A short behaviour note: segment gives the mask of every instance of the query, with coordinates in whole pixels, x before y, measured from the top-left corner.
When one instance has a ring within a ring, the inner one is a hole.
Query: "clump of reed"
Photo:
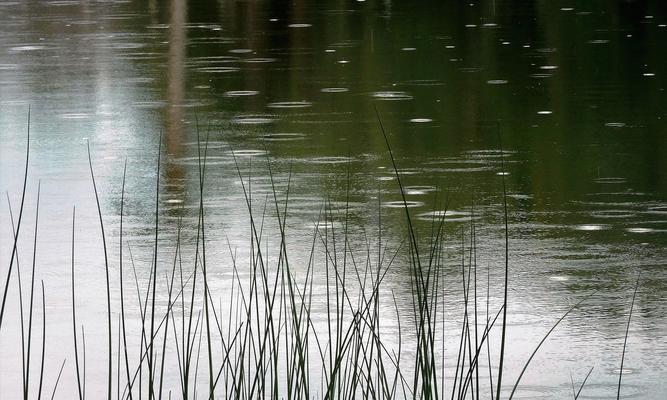
[[[337,207],[325,199],[309,242],[306,262],[293,260],[286,228],[289,215],[291,171],[286,182],[276,182],[270,159],[266,160],[271,190],[257,215],[250,177],[244,177],[237,156],[232,152],[249,222],[248,260],[240,260],[234,247],[228,243],[230,280],[227,299],[216,298],[210,284],[220,277],[211,274],[209,267],[206,206],[208,138],[198,135],[198,191],[197,226],[194,241],[183,241],[180,219],[171,258],[159,259],[161,144],[157,151],[153,251],[147,288],[141,288],[130,244],[124,238],[126,161],[121,188],[118,245],[118,277],[114,283],[104,221],[95,179],[93,156],[88,148],[90,176],[98,212],[105,267],[107,346],[86,349],[85,330],[77,318],[76,249],[76,208],[72,210],[71,265],[71,315],[74,362],[68,365],[75,370],[78,399],[86,399],[86,350],[106,356],[106,395],[107,399],[218,398],[332,399],[345,398],[494,399],[513,398],[534,356],[558,325],[593,293],[570,306],[539,341],[514,382],[508,386],[503,375],[506,352],[510,275],[508,211],[504,178],[502,182],[505,238],[504,261],[499,267],[503,277],[502,304],[493,311],[489,305],[490,275],[487,269],[486,296],[479,292],[483,278],[478,272],[475,219],[471,217],[469,229],[461,231],[461,283],[463,306],[455,357],[445,360],[445,279],[444,258],[446,212],[432,218],[430,238],[420,240],[407,204],[403,183],[389,141],[378,115],[378,120],[404,206],[407,237],[397,249],[389,250],[382,235],[382,213],[378,210],[377,236],[358,245],[350,233],[349,185],[345,205]],[[24,293],[17,245],[23,218],[30,150],[29,132],[23,190],[16,222],[8,199],[13,231],[12,252],[6,275],[0,318],[0,336],[7,328],[2,323],[11,280],[16,277],[21,318],[22,398],[42,397],[47,334],[45,284],[41,281],[43,325],[40,369],[34,368],[32,351],[35,269],[37,263],[39,204],[38,189],[29,290]],[[402,319],[395,293],[384,288],[385,276],[400,260],[407,265],[412,304],[408,320]],[[139,326],[131,327],[126,314],[132,302],[139,308]],[[50,396],[54,399],[67,360],[63,360]],[[493,329],[501,331],[499,347],[492,350],[490,336]],[[266,221],[270,214],[277,222],[277,232],[269,234]],[[620,397],[626,343],[624,343],[617,391]],[[576,392],[573,385],[573,399],[579,397],[591,372],[591,368]],[[195,245],[192,260],[184,259],[185,246]],[[120,291],[117,303],[112,301],[111,289],[117,284]],[[166,381],[169,371],[177,371],[178,382]],[[324,285],[316,283],[316,270],[324,273]],[[36,394],[31,376],[39,376]],[[634,294],[625,336],[627,342]],[[269,255],[269,240],[278,253]],[[446,362],[455,373],[446,377]],[[128,257],[133,279],[128,281]],[[393,304],[393,312],[387,312],[385,304]],[[114,330],[114,312],[118,319]]]

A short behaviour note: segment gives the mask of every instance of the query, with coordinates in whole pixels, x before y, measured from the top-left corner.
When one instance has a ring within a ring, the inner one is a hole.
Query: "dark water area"
[[[577,383],[594,367],[582,398],[609,398],[615,395],[626,324],[636,277],[641,278],[630,329],[623,377],[625,398],[662,399],[667,388],[667,61],[667,3],[660,1],[489,1],[471,2],[317,1],[5,1],[0,4],[0,190],[8,192],[15,215],[20,201],[28,112],[30,106],[31,156],[24,233],[20,242],[21,265],[30,266],[37,181],[42,181],[37,276],[46,283],[52,343],[63,342],[47,355],[47,380],[52,383],[63,358],[72,356],[69,311],[70,234],[72,206],[77,207],[81,295],[81,311],[91,343],[105,341],[105,325],[93,323],[105,309],[102,248],[85,147],[90,143],[111,252],[118,252],[121,181],[125,159],[128,167],[124,236],[132,244],[141,285],[147,285],[151,270],[157,155],[162,137],[160,203],[162,259],[172,258],[179,217],[186,242],[193,246],[197,233],[199,197],[198,141],[208,137],[205,198],[214,292],[227,293],[230,247],[238,246],[239,258],[249,238],[248,215],[239,173],[252,188],[254,212],[261,216],[268,200],[267,229],[275,229],[268,161],[282,199],[290,181],[288,230],[295,265],[309,258],[311,239],[325,203],[349,212],[351,235],[361,250],[375,240],[380,226],[385,247],[396,250],[407,236],[404,206],[380,125],[384,126],[404,185],[408,208],[420,238],[428,243],[433,217],[445,214],[445,257],[453,328],[461,317],[461,234],[468,235],[474,221],[480,273],[489,274],[491,305],[501,304],[504,248],[503,179],[506,185],[509,216],[510,300],[508,308],[508,384],[514,381],[534,346],[567,308],[594,290],[598,291],[559,326],[534,359],[515,398],[560,398],[571,396],[571,374]],[[0,397],[10,399],[21,392],[19,334],[14,323],[20,319],[14,282],[0,342]],[[413,307],[406,257],[400,256],[387,274],[386,283],[406,313]],[[13,244],[9,208],[4,201],[0,209],[1,279],[5,278]],[[91,355],[90,390],[95,399],[104,392],[104,356]],[[59,390],[64,399],[76,395],[74,371],[68,360]],[[339,220],[328,227],[342,229]]]

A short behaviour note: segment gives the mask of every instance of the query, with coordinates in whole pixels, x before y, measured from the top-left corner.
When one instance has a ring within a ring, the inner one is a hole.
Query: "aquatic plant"
[[[358,244],[350,232],[349,171],[346,204],[335,207],[329,199],[324,199],[309,242],[308,259],[296,270],[289,244],[286,228],[289,212],[292,171],[280,185],[274,175],[271,159],[265,158],[271,188],[257,215],[251,177],[244,177],[239,159],[230,147],[247,210],[249,232],[248,259],[243,261],[228,240],[229,297],[217,309],[208,268],[205,198],[208,132],[203,141],[197,128],[198,172],[197,226],[192,260],[185,259],[180,216],[172,258],[163,262],[158,256],[160,243],[160,166],[161,140],[158,148],[152,254],[148,285],[142,293],[130,244],[124,238],[125,188],[128,162],[124,164],[120,200],[118,272],[119,302],[112,304],[110,262],[90,147],[88,157],[104,251],[106,301],[107,347],[87,350],[106,354],[106,398],[114,397],[120,399],[177,397],[238,398],[388,398],[450,399],[513,398],[525,372],[539,349],[561,322],[594,293],[582,297],[556,321],[533,350],[512,386],[503,385],[510,269],[507,195],[503,177],[504,236],[503,301],[496,310],[490,310],[490,269],[487,269],[486,298],[479,293],[475,218],[470,218],[470,227],[461,227],[461,287],[463,295],[463,313],[458,331],[456,358],[445,360],[445,284],[444,253],[446,212],[431,216],[431,235],[425,240],[419,239],[406,199],[405,189],[388,137],[378,113],[378,121],[403,202],[408,235],[396,249],[389,249],[383,236],[382,213],[378,210],[377,236]],[[38,190],[28,307],[25,311],[17,243],[25,196],[29,150],[28,145],[22,200],[15,228],[12,214],[13,248],[3,295],[3,311],[14,267],[18,284],[23,362],[23,398],[30,398],[32,323],[39,208]],[[72,209],[71,247],[71,312],[77,392],[80,400],[86,399],[86,344],[83,324],[79,341],[77,313],[75,254],[76,207]],[[382,285],[388,272],[402,262],[407,264],[412,303],[408,321],[402,320],[395,292]],[[140,319],[137,338],[131,335],[126,314],[130,301],[126,291],[124,249],[128,249]],[[42,347],[37,398],[41,398],[45,373],[46,335],[46,294],[42,281]],[[497,376],[494,381],[490,335],[502,314]],[[112,317],[118,311],[116,347],[114,352]],[[168,370],[177,371],[179,382],[164,382]],[[578,398],[593,369],[591,368],[576,393],[573,386],[573,398]],[[271,234],[268,226],[270,216],[277,220],[277,232]],[[324,285],[315,283],[315,270],[324,272]],[[57,375],[51,398],[55,397],[65,359]],[[453,364],[454,376],[445,376],[445,362]],[[618,387],[620,397],[625,347],[624,343]],[[269,242],[277,243],[278,253],[269,257]],[[162,285],[158,279],[161,265],[168,266]],[[442,203],[441,192],[435,191],[434,204]],[[486,300],[486,311],[483,316],[478,304]],[[393,305],[392,316],[382,305],[389,303]],[[486,355],[488,371],[479,362]],[[630,314],[639,285],[638,276]],[[241,271],[242,261],[248,262],[247,270]],[[200,379],[200,361],[205,371]],[[179,390],[164,389],[180,385]],[[315,320],[325,315],[325,322]]]

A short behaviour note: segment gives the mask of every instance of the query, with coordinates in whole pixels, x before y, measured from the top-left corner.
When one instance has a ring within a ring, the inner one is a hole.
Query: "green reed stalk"
[[[77,331],[76,312],[75,289],[75,229],[76,207],[73,207],[72,218],[71,263],[71,283],[72,305],[72,313],[73,333],[74,343],[75,365],[77,380],[77,387],[79,396],[79,400],[84,400],[84,392],[82,389],[81,375],[79,365],[78,346]]]
[[[30,298],[28,312],[28,324],[27,345],[26,366],[25,375],[24,398],[26,400],[29,398],[30,365],[31,357],[31,344],[33,312],[34,288],[35,277],[36,257],[38,225],[39,217],[39,210],[41,186],[41,181],[38,185],[36,210],[35,225],[33,247],[32,271],[31,275]]]
[[[511,400],[524,374],[533,358],[541,346],[546,340],[548,337],[563,320],[577,307],[590,297],[598,291],[596,291],[586,296],[571,307],[569,308],[567,312],[563,314],[540,341],[531,354],[526,363],[522,369],[512,390],[509,396]]]
[[[155,398],[154,389],[154,353],[155,311],[157,275],[158,243],[159,221],[159,192],[160,174],[161,158],[162,136],[162,132],[160,132],[159,141],[157,160],[156,182],[155,217],[155,226],[154,230],[155,236],[154,242],[153,269],[151,278],[152,282],[151,320],[150,329],[150,341],[148,346],[149,350],[147,362],[148,362],[148,375],[149,379],[148,396],[149,400],[153,400]]]
[[[591,367],[581,384],[579,388],[574,397],[574,400],[577,400],[585,384],[593,370],[594,367]]]
[[[108,383],[107,388],[107,396],[108,400],[111,400],[112,396],[112,334],[111,311],[110,281],[109,274],[109,267],[106,241],[100,203],[94,175],[90,150],[90,142],[87,143],[89,165],[97,207],[100,224],[103,245],[105,266],[106,282],[107,308],[108,343],[108,367],[107,379]]]
[[[38,393],[37,399],[40,400],[41,398],[43,384],[44,370],[45,359],[46,349],[46,306],[44,284],[43,279],[41,282],[42,296],[42,316],[43,314],[42,323],[42,350],[41,354],[40,375]]]
[[[130,383],[130,372],[127,347],[126,318],[125,315],[124,290],[123,267],[123,225],[124,211],[125,189],[127,166],[127,157],[124,163],[122,183],[121,192],[120,213],[119,242],[119,271],[120,295],[121,321],[124,359],[128,389],[129,400],[133,400],[132,386]],[[120,376],[120,370],[118,370],[118,376]]]
[[[2,325],[7,297],[15,256],[18,250],[17,246],[22,218],[27,184],[27,179],[29,163],[30,145],[30,105],[28,109],[26,148],[26,157],[23,184],[22,193],[16,230],[14,234],[12,252],[6,280],[2,297],[2,302],[0,308],[0,332],[2,329]]]
[[[506,338],[508,291],[509,265],[509,239],[508,218],[507,195],[505,177],[504,155],[503,153],[502,140],[500,132],[500,127],[498,124],[498,134],[501,165],[501,176],[503,192],[503,212],[505,235],[505,255],[503,309],[503,318],[501,338],[500,356],[498,370],[496,400],[500,400],[505,350]]]
[[[66,359],[64,359],[59,370],[54,386],[51,397],[51,400],[54,400],[55,396],[61,376],[63,370],[65,365]]]
[[[617,400],[620,400],[621,385],[623,370],[625,354],[626,350],[627,340],[629,333],[630,324],[634,306],[636,296],[639,286],[640,279],[641,275],[641,270],[638,274],[632,299],[631,306],[628,318],[624,340],[623,348],[620,367],[619,373],[619,377],[617,393]]]
[[[19,301],[20,322],[21,332],[21,346],[22,368],[22,383],[23,393],[27,392],[27,384],[26,379],[27,375],[26,364],[26,354],[25,329],[23,295],[20,264],[18,249],[15,254]],[[16,234],[16,228],[13,213],[11,202],[8,193],[6,193],[12,228],[12,233],[14,237]]]

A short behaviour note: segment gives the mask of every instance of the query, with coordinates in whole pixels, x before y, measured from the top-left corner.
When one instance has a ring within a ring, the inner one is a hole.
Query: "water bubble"
[[[599,178],[595,179],[595,182],[599,184],[621,184],[626,182],[626,179],[621,177],[605,177],[603,178]]]
[[[607,122],[609,123],[605,123],[606,128],[607,127],[614,128],[622,128],[626,126],[626,124],[621,122]]]
[[[655,73],[652,73],[649,72],[641,74],[645,77],[654,77],[655,75]]]
[[[226,73],[235,72],[240,70],[241,69],[237,67],[219,66],[215,66],[211,67],[203,67],[197,68],[197,71],[201,72],[210,73]]]
[[[244,63],[270,63],[275,62],[278,60],[276,58],[266,57],[254,57],[256,58],[251,58],[243,60]]]
[[[428,118],[413,118],[409,120],[412,123],[429,123],[433,121],[432,119]]]
[[[312,26],[311,24],[305,23],[295,23],[287,25],[289,26],[287,27],[291,28],[307,28]]]
[[[375,98],[382,100],[390,100],[394,101],[407,100],[412,100],[413,98],[412,96],[404,92],[396,91],[379,91],[370,94]]]
[[[21,46],[18,46],[12,47],[8,50],[17,52],[32,51],[41,50],[45,49],[45,46],[39,45],[25,45]]]
[[[653,214],[667,214],[667,206],[665,205],[656,205],[658,206],[654,206],[648,207],[648,211],[646,212]]]
[[[341,229],[343,228],[343,224],[339,222],[325,221],[320,221],[316,223],[308,223],[304,225],[308,229],[317,229],[315,228],[322,230],[329,229]]]
[[[298,108],[304,108],[311,107],[313,103],[303,100],[305,101],[291,101],[277,102],[269,103],[266,107],[273,108],[285,109]]]
[[[626,219],[634,217],[635,213],[629,210],[601,210],[599,211],[595,211],[591,213],[591,216],[597,218],[602,218],[606,219],[610,218],[615,219]]]
[[[508,81],[507,80],[499,79],[495,79],[493,80],[489,80],[488,79],[487,84],[494,85],[503,85],[508,83]]]
[[[88,113],[64,113],[57,116],[63,119],[76,120],[88,119],[92,117],[92,114]]]
[[[259,94],[259,92],[258,91],[248,90],[241,90],[239,91],[228,91],[224,93],[225,98],[226,97],[234,97],[253,96]]]
[[[427,194],[436,190],[437,189],[433,186],[406,186],[404,188],[406,195],[423,195]]]
[[[267,154],[268,153],[264,150],[246,149],[241,149],[243,150],[235,150],[233,151],[233,155],[237,157],[244,157],[263,156]]]
[[[267,141],[290,141],[303,140],[306,135],[298,133],[268,133],[270,134],[263,135],[260,139]]]
[[[235,124],[244,125],[251,125],[268,124],[274,122],[275,120],[274,116],[258,115],[246,115],[242,116],[237,116],[230,121]]]
[[[340,87],[330,87],[328,88],[322,88],[320,91],[324,93],[339,93],[348,92],[349,90],[348,88]]]
[[[233,49],[229,50],[230,53],[239,54],[243,54],[252,53],[253,51],[252,49],[244,48],[241,48],[237,49]]]
[[[552,111],[548,110],[542,110],[537,112],[538,115],[549,115],[553,113]]]
[[[630,233],[639,233],[637,234],[650,233],[655,232],[656,230],[652,228],[640,227],[635,227],[633,228],[627,228],[626,231]]]
[[[573,227],[574,230],[583,231],[598,231],[610,229],[608,225],[596,224],[583,224],[581,225],[577,225]]]
[[[304,160],[308,163],[317,164],[340,164],[347,163],[354,160],[354,159],[350,157],[338,156],[323,156],[321,157],[315,157]]]
[[[423,206],[424,204],[423,202],[415,201],[390,201],[382,203],[382,206],[388,208],[403,208],[405,207],[410,208],[414,208]]]
[[[405,47],[400,50],[405,51],[407,51],[412,52],[410,51],[414,51],[418,50],[414,47]]]
[[[612,371],[614,375],[618,375],[622,370],[623,375],[626,375],[633,374],[635,370],[625,367],[621,370],[620,368],[613,369]]]
[[[417,215],[417,218],[424,221],[429,221],[441,219],[446,222],[461,222],[470,221],[470,214],[467,212],[458,211],[454,210],[435,210],[422,213]],[[474,218],[478,218],[477,216]]]

